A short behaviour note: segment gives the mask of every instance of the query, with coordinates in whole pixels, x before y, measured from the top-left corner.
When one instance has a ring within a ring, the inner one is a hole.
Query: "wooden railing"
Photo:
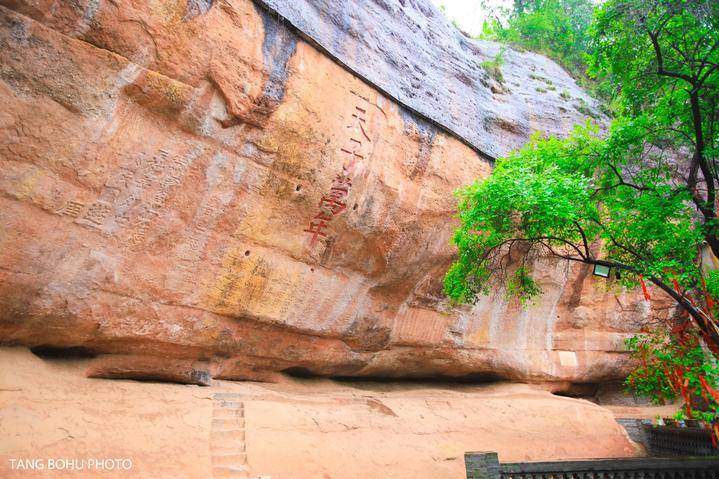
[[[465,457],[467,479],[685,479],[719,479],[719,457],[661,458],[604,459],[594,460],[515,463],[499,463],[497,453],[491,452],[466,452]]]
[[[657,456],[714,456],[719,455],[719,450],[713,446],[711,430],[700,428],[694,428],[663,426],[644,425],[645,434],[648,442],[647,444],[650,454]]]

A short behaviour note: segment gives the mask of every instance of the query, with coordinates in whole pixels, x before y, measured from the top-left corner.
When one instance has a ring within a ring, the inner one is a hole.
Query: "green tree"
[[[719,364],[709,356],[695,330],[689,329],[680,330],[658,327],[649,334],[640,334],[627,340],[625,344],[638,365],[625,381],[627,386],[640,395],[649,398],[655,404],[664,404],[680,397],[685,401],[679,416],[711,421],[719,415],[719,396],[713,386],[719,376]]]
[[[495,11],[493,18],[485,22],[482,37],[510,44],[514,46],[545,54],[559,63],[576,78],[585,78],[586,56],[589,51],[591,40],[589,32],[593,8],[592,0],[515,0],[512,10],[503,12]],[[505,22],[500,18],[506,17]]]
[[[675,146],[683,170],[677,172],[681,177],[679,186],[690,193],[692,202],[702,217],[701,224],[705,239],[715,256],[719,257],[719,242],[716,203],[719,178],[717,170],[717,104],[719,94],[719,2],[708,0],[621,0],[609,2],[598,11],[594,25],[596,50],[593,59],[593,71],[607,73],[614,79],[615,92],[621,98],[619,114],[629,118],[651,113],[654,123],[653,127],[661,136],[655,140]]]
[[[626,285],[635,285],[643,278],[659,287],[689,314],[714,352],[719,351],[719,329],[704,298],[702,284],[701,249],[704,244],[719,258],[718,222],[716,218],[717,158],[717,101],[719,93],[719,2],[711,0],[610,0],[596,12],[592,30],[592,68],[595,74],[609,76],[617,102],[618,117],[605,137],[589,126],[579,127],[565,140],[535,137],[525,148],[497,161],[492,175],[460,191],[459,224],[453,239],[460,255],[445,277],[445,292],[455,302],[470,302],[499,284],[511,295],[526,301],[540,292],[532,278],[532,258],[543,255],[614,268]]]

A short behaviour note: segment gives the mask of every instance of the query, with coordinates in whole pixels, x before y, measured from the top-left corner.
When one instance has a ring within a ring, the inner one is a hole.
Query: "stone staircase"
[[[213,399],[213,413],[210,438],[210,446],[212,457],[212,477],[218,479],[222,478],[245,479],[251,478],[247,460],[245,437],[245,421],[244,406],[239,393],[215,393]]]

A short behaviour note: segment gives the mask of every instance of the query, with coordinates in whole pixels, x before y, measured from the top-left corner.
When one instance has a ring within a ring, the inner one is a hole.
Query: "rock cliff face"
[[[442,276],[452,260],[453,190],[491,172],[491,158],[525,142],[533,131],[564,132],[585,118],[577,111],[594,104],[558,66],[541,56],[507,50],[503,84],[489,77],[478,64],[497,55],[499,45],[462,38],[426,0],[331,2],[253,2],[249,0],[145,2],[80,0],[75,2],[0,0],[0,193],[0,342],[32,346],[81,347],[102,353],[149,357],[206,364],[213,377],[240,379],[278,371],[345,376],[454,376],[497,377],[536,381],[595,382],[622,376],[627,365],[620,343],[650,311],[637,294],[615,291],[592,279],[589,269],[544,260],[535,265],[546,293],[537,304],[525,310],[496,294],[471,307],[449,308],[441,293]]]

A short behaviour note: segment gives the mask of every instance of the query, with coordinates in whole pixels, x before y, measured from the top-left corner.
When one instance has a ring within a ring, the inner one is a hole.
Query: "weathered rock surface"
[[[573,80],[556,64],[537,54],[518,52],[493,42],[469,39],[453,26],[429,1],[319,0],[259,0],[266,6],[311,39],[314,44],[393,99],[450,131],[489,157],[496,157],[522,146],[533,131],[564,136],[573,125],[586,121],[580,111],[591,114],[599,123],[603,120],[596,101],[578,88]],[[488,74],[482,63],[495,60],[499,54],[504,81],[500,82]]]
[[[44,361],[19,348],[0,348],[0,420],[3,435],[0,444],[0,476],[5,479],[102,477],[137,478],[185,478],[242,477],[236,470],[248,469],[251,477],[269,476],[273,479],[356,479],[377,478],[410,479],[463,478],[465,450],[498,450],[502,461],[513,461],[632,456],[638,452],[608,410],[587,401],[555,396],[522,384],[469,386],[441,384],[338,383],[327,379],[287,380],[283,384],[271,385],[246,382],[213,381],[211,388],[170,384],[83,378],[84,361]],[[117,472],[103,471],[11,470],[11,458],[131,458],[132,469]],[[242,410],[242,420],[233,419]]]
[[[576,98],[585,97],[561,69],[541,56],[508,51],[504,71],[510,93],[496,94],[474,79],[452,93],[457,79],[449,79],[436,104],[426,99],[435,86],[419,84],[415,100],[405,108],[327,57],[260,5],[247,0],[209,2],[36,2],[0,0],[0,210],[0,342],[32,346],[83,347],[100,352],[209,362],[214,377],[235,378],[280,371],[345,376],[453,376],[498,377],[535,381],[594,382],[621,377],[628,363],[621,342],[650,311],[637,294],[613,290],[592,279],[590,270],[545,260],[535,265],[546,293],[539,303],[525,310],[496,296],[483,299],[474,307],[449,308],[441,293],[442,276],[452,260],[453,190],[489,173],[492,165],[465,142],[409,111],[433,107],[447,129],[456,128],[453,118],[472,131],[464,139],[492,153],[503,152],[527,139],[531,131],[563,131],[580,118],[567,104],[564,117],[531,84],[550,80]],[[422,60],[433,74],[417,74],[435,83],[439,75],[463,76],[474,49],[455,53],[447,34],[462,46],[472,43],[446,30],[446,23],[424,2],[379,2],[398,15],[381,17],[383,24],[399,23],[394,42],[415,28],[406,46],[407,66]],[[364,24],[382,13],[368,10],[371,2],[351,2],[332,7],[347,21],[316,24],[318,41],[338,35],[338,53],[360,60],[362,46],[392,46],[390,26]],[[477,46],[477,61],[499,46],[483,42]],[[426,10],[424,28],[407,26]],[[546,80],[518,77],[530,69]],[[416,36],[437,29],[426,42]],[[482,103],[474,117],[464,110]],[[353,33],[362,24],[372,35]],[[360,63],[366,77],[373,63]],[[377,63],[381,76],[394,74]],[[447,61],[461,59],[455,72]]]
[[[210,386],[212,376],[210,371],[209,364],[195,361],[169,359],[155,356],[119,355],[108,355],[97,358],[91,362],[84,375],[90,378],[119,379],[128,379],[171,382],[182,384],[193,384],[203,386]]]

